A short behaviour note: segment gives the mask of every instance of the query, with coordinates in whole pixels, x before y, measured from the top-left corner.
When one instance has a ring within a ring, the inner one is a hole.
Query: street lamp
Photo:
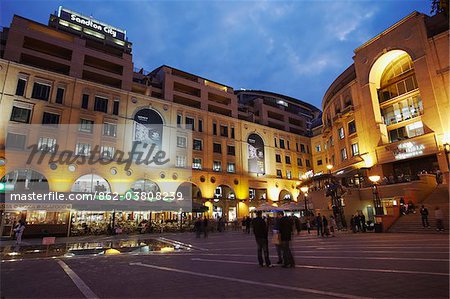
[[[307,204],[307,193],[309,189],[307,186],[303,186],[299,189],[303,192],[304,196],[305,204],[305,216],[308,216],[309,214]]]
[[[375,212],[376,215],[383,215],[384,213],[379,193],[378,186],[377,184],[380,179],[380,176],[378,175],[372,175],[374,176],[369,176],[369,180],[374,184],[373,189],[374,200]]]
[[[329,164],[325,167],[327,167],[329,173],[331,173],[331,169],[333,168],[333,165]]]

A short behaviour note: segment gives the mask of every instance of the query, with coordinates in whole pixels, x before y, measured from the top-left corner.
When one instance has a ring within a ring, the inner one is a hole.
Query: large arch
[[[285,189],[281,190],[279,194],[278,201],[293,201],[294,199],[292,193]]]
[[[41,173],[31,169],[19,169],[8,172],[0,181],[0,182],[4,184],[5,191],[25,192],[29,191],[48,192],[49,190],[49,184],[47,178]]]
[[[108,181],[104,178],[99,175],[91,173],[92,174],[86,174],[81,176],[76,180],[72,186],[71,191],[72,192],[83,192],[92,193],[97,191],[100,192],[111,192],[111,187]]]
[[[177,193],[180,192],[183,194],[183,197],[186,197],[186,195],[191,196],[190,199],[192,199],[192,201],[200,202],[202,198],[202,196],[201,189],[195,184],[191,182],[184,182],[180,184],[176,191]]]
[[[214,196],[214,200],[227,199],[234,199],[236,198],[234,190],[230,186],[223,184],[218,186],[215,189]]]

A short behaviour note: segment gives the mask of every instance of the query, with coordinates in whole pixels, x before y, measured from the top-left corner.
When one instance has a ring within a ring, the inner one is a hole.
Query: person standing
[[[199,219],[198,217],[194,224],[194,229],[196,234],[196,238],[200,238],[202,230],[202,220],[200,216]]]
[[[323,236],[323,232],[322,219],[320,214],[319,212],[315,219],[315,223],[317,230],[317,236]]]
[[[14,230],[16,238],[16,245],[20,245],[22,241],[22,237],[25,227],[25,221],[21,219],[20,219],[17,225]]]
[[[248,215],[245,222],[246,229],[246,233],[249,234],[250,234],[251,230],[251,224],[252,220]]]
[[[366,232],[366,223],[365,216],[362,212],[360,215],[360,220],[362,232]]]
[[[204,236],[204,238],[207,238],[208,234],[208,218],[205,216],[202,223],[202,228]]]
[[[278,212],[274,221],[273,230],[273,242],[275,246],[277,253],[278,259],[277,264],[282,264],[283,262],[282,251],[281,247],[280,230],[280,220],[283,214],[283,212]]]
[[[334,216],[330,216],[330,222],[329,226],[330,232],[333,238],[334,236],[335,238],[335,229],[337,226]]]
[[[427,208],[423,205],[422,206],[420,210],[421,217],[423,228],[426,228],[424,227],[430,228],[430,223],[429,225],[428,217],[429,213]]]
[[[440,206],[436,206],[435,210],[436,228],[437,231],[444,231],[443,220],[444,220],[444,216],[442,210],[438,207]]]
[[[262,268],[264,266],[264,262],[267,267],[272,267],[269,257],[268,238],[268,227],[265,221],[262,217],[262,211],[256,211],[256,217],[252,221],[253,231],[257,245],[257,255],[259,264]],[[264,261],[263,258],[263,252],[264,254]]]
[[[290,247],[290,243],[292,235],[292,230],[293,226],[292,222],[290,218],[286,216],[282,216],[285,214],[282,212],[280,212],[281,216],[279,224],[280,236],[280,242],[281,248],[283,255],[283,266],[281,266],[285,268],[292,267],[290,268],[295,268],[295,263]]]
[[[323,228],[322,232],[322,236],[323,238],[325,234],[326,237],[328,237],[330,233],[329,232],[328,221],[325,215],[323,215],[322,220],[322,224]]]
[[[308,234],[310,234],[311,228],[311,224],[309,219],[307,219],[306,222],[306,226]]]

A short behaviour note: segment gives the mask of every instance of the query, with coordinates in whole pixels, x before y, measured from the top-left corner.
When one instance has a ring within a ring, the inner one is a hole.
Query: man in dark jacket
[[[280,238],[281,241],[280,244],[283,254],[283,267],[285,268],[290,267],[294,268],[295,266],[295,262],[290,248],[290,244],[292,233],[293,224],[291,219],[287,216],[283,216],[284,214],[283,212],[279,212],[283,217],[279,220],[279,224]]]
[[[264,257],[265,263],[267,267],[272,267],[269,257],[268,240],[268,228],[266,223],[262,217],[262,212],[257,210],[256,215],[257,217],[253,219],[252,223],[253,227],[253,230],[255,237],[257,245],[257,252],[259,265],[263,268],[264,264],[262,254],[264,251]]]

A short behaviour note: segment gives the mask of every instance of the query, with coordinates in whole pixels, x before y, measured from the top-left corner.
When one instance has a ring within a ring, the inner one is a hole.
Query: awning
[[[370,169],[370,168],[365,167],[359,168],[355,165],[350,165],[352,166],[349,166],[333,173],[334,176],[338,178],[341,178],[356,175],[354,174],[358,174],[362,171]]]
[[[208,207],[201,204],[200,203],[192,202],[192,212],[197,213],[202,213],[210,211]]]
[[[270,205],[266,203],[264,203],[262,204],[254,210],[259,211],[267,211],[265,212],[272,211],[279,211],[283,210],[278,207],[275,207]]]

